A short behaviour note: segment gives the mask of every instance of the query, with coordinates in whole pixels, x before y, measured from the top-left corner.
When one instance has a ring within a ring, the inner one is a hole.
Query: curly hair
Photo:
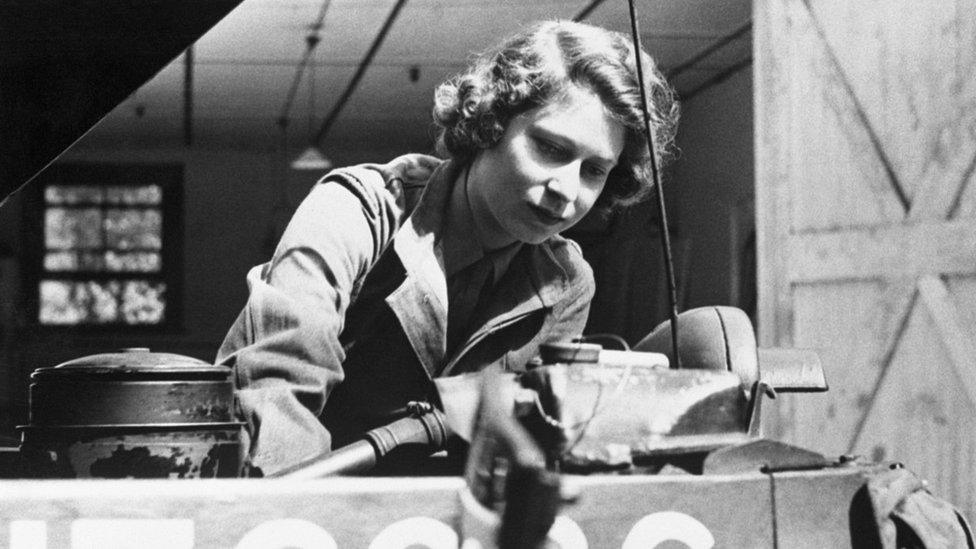
[[[439,153],[463,161],[470,161],[479,150],[490,148],[499,142],[510,120],[520,113],[555,102],[572,84],[590,90],[600,98],[610,116],[624,126],[626,134],[624,149],[618,163],[608,176],[607,183],[595,207],[607,210],[641,201],[654,187],[644,129],[644,119],[633,44],[629,36],[591,25],[567,21],[548,21],[536,24],[480,55],[466,71],[441,84],[436,91],[433,118],[438,130],[437,147]],[[673,92],[649,55],[642,51],[642,65],[650,104],[649,111],[659,166],[671,155],[679,108]]]

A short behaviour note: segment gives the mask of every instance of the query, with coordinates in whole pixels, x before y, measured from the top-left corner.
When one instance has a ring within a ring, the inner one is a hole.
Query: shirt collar
[[[465,168],[456,178],[450,195],[448,212],[445,218],[444,233],[440,243],[445,265],[446,276],[450,277],[484,257],[488,257],[493,262],[494,284],[498,281],[507,269],[512,259],[521,247],[522,243],[518,241],[497,250],[485,251],[478,240],[467,190],[467,179],[469,170]]]

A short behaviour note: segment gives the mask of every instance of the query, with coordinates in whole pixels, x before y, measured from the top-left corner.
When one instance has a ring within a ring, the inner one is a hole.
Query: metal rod
[[[307,41],[307,46],[302,58],[299,62],[285,101],[280,114],[277,120],[277,124],[282,127],[288,126],[288,115],[292,106],[303,76],[305,72],[305,68],[312,54],[317,41],[313,44],[311,41]]]
[[[323,122],[318,132],[312,141],[312,145],[320,145],[325,136],[337,118],[345,104],[351,96],[385,38],[407,0],[398,0],[396,4],[391,11],[345,90]]]
[[[325,16],[327,12],[331,0],[324,0],[316,20],[310,27],[311,31],[306,37],[306,48],[301,59],[296,67],[296,71],[284,103],[280,114],[277,120],[277,124],[283,128],[287,126],[289,113],[306,67],[310,59],[315,48],[319,42],[319,32],[323,25]]]
[[[673,353],[675,362],[671,367],[681,369],[681,362],[678,341],[678,322],[676,282],[674,273],[672,252],[662,182],[658,165],[654,134],[650,119],[650,99],[647,94],[642,61],[640,53],[642,49],[634,0],[628,0],[631,28],[636,53],[635,57],[644,119],[645,136],[650,154],[651,169],[653,176],[658,209],[660,216],[660,233],[667,280]]]
[[[680,98],[685,101],[689,100],[698,94],[724,81],[743,69],[752,65],[753,61],[752,55],[730,66],[722,71],[686,93],[679,93]]]
[[[592,0],[589,5],[585,7],[572,18],[572,20],[577,22],[581,21],[590,15],[592,11],[606,0]]]
[[[722,37],[681,63],[671,68],[665,73],[667,78],[670,79],[675,77],[698,64],[702,60],[706,58],[726,45],[752,29],[752,20],[746,22],[732,32]]]
[[[193,87],[194,65],[194,46],[190,45],[185,51],[184,56],[184,118],[183,122],[184,136],[184,144],[191,147],[193,140]]]

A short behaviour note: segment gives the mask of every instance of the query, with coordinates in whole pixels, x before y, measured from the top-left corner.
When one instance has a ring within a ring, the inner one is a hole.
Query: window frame
[[[174,163],[107,163],[68,162],[48,166],[30,185],[25,200],[24,241],[26,245],[23,284],[28,325],[36,329],[53,332],[69,331],[95,334],[114,333],[175,333],[183,330],[183,255],[184,249],[183,204],[184,165]],[[159,209],[162,215],[161,269],[157,272],[80,272],[47,271],[44,266],[44,258],[47,251],[45,237],[46,188],[52,185],[128,186],[158,185],[163,193]],[[97,281],[143,279],[165,283],[165,312],[162,322],[154,324],[129,324],[122,322],[67,324],[45,324],[39,319],[40,299],[39,283],[45,279],[82,281],[89,280]]]

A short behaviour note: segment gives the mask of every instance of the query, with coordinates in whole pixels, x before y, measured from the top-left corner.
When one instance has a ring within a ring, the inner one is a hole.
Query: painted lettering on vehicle
[[[70,522],[70,548],[75,549],[95,547],[102,549],[127,549],[137,542],[139,549],[194,549],[196,544],[194,519],[151,519],[81,518]],[[711,549],[716,542],[708,528],[695,518],[681,512],[667,511],[646,515],[632,525],[620,549],[651,549],[669,541],[681,542],[691,549]],[[370,543],[369,549],[403,549],[409,547],[426,547],[430,549],[487,549],[491,540],[460,539],[453,527],[439,520],[427,517],[411,517],[390,524],[377,534]],[[265,521],[245,532],[234,545],[235,549],[339,549],[339,545],[332,533],[320,525],[303,519],[284,518]],[[48,530],[46,520],[14,520],[9,523],[9,549],[48,549]],[[558,516],[548,535],[554,545],[563,549],[589,549],[585,533],[576,522],[565,516]]]

